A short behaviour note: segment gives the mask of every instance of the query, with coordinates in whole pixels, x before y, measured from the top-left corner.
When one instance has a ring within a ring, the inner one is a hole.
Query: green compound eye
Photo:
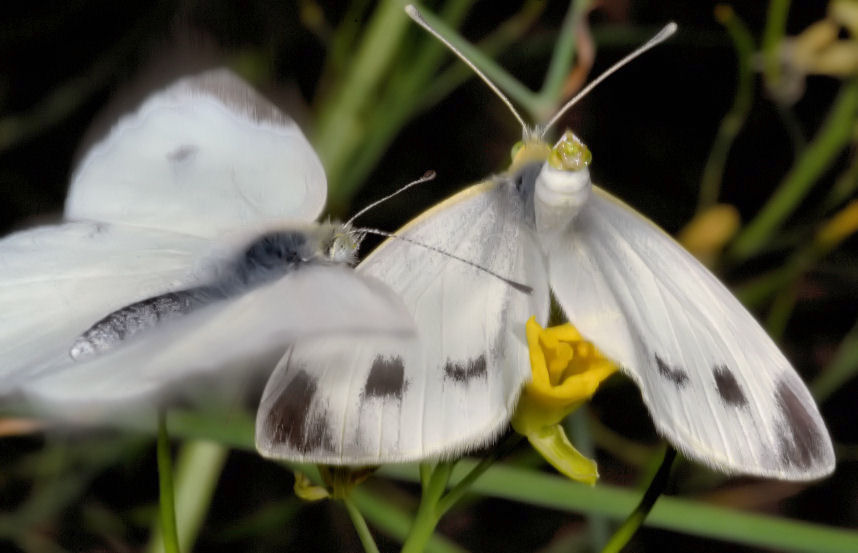
[[[570,131],[566,131],[563,136],[551,150],[548,160],[549,165],[554,168],[566,171],[577,171],[587,167],[592,162],[592,155],[587,146]]]
[[[523,141],[518,141],[512,146],[511,153],[511,159],[514,161],[517,155],[525,145]]]

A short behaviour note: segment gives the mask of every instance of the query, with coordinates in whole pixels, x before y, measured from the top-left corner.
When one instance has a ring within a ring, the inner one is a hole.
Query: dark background
[[[0,21],[0,231],[59,218],[69,175],[81,147],[138,98],[182,73],[245,58],[262,60],[267,77],[259,88],[299,120],[310,135],[326,44],[299,19],[299,4],[288,2],[114,2],[73,0],[65,2],[16,3],[5,6]],[[735,96],[736,62],[731,44],[708,2],[612,1],[590,17],[599,48],[592,76],[633,48],[669,19],[679,23],[678,35],[609,79],[563,119],[593,151],[593,179],[673,233],[694,215],[699,179],[720,122]],[[390,231],[449,194],[506,167],[511,146],[521,135],[516,122],[483,84],[473,78],[401,129],[351,203],[354,211],[433,168],[439,178],[371,211],[361,223]],[[359,549],[347,518],[335,503],[299,505],[291,499],[292,474],[249,453],[235,452],[229,458],[198,546],[198,551],[330,551]],[[70,551],[139,550],[146,539],[146,508],[152,506],[157,488],[151,443],[131,438],[128,448],[100,437],[85,437],[108,452],[65,468],[86,475],[76,493],[61,497],[31,519],[32,527],[0,534],[0,550],[20,551],[20,533],[33,532]],[[685,463],[678,468],[673,490],[688,495],[716,495],[719,502],[853,528],[858,521],[853,380],[821,406],[835,441],[844,446],[838,471],[831,479],[806,487],[761,483],[749,479],[696,485],[704,471]],[[802,375],[811,381],[827,363],[858,315],[854,238],[811,270],[802,281],[797,306],[781,344]],[[776,109],[758,80],[753,107],[726,163],[721,201],[736,205],[745,221],[754,217],[794,161],[791,144]],[[442,531],[473,551],[534,551],[561,537],[588,528],[579,517],[496,500],[482,500],[443,521]],[[0,441],[0,506],[5,516],[16,513],[42,477],[38,463],[51,458],[53,445],[35,436]],[[504,51],[498,61],[527,85],[538,88],[567,5],[549,1],[543,14],[517,45]],[[597,396],[590,410],[614,431],[651,445],[657,440],[633,385],[609,386]],[[830,77],[809,77],[805,92],[791,108],[802,130],[810,138],[822,122],[842,82]],[[629,550],[751,551],[755,549],[645,529]],[[805,231],[819,223],[818,200],[852,158],[846,151],[788,223],[786,234]],[[476,41],[512,15],[514,7],[486,1],[473,7],[460,33]],[[785,262],[798,243],[788,242],[721,274],[735,286]],[[825,2],[792,2],[787,34],[795,34],[825,15]],[[604,482],[634,485],[640,471],[600,451],[598,458]],[[234,521],[267,505],[280,505],[282,517],[264,528],[229,533]],[[733,7],[759,40],[767,15],[765,2],[734,2]],[[339,2],[317,4],[330,26],[337,26],[346,10]],[[92,509],[122,521],[119,526],[92,526]],[[396,543],[380,539],[383,550],[396,550]]]

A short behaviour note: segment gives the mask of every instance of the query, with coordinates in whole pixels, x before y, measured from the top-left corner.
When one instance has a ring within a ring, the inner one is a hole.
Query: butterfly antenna
[[[408,16],[446,46],[451,51],[456,55],[480,77],[508,108],[521,125],[523,129],[527,129],[528,126],[511,102],[490,79],[457,48],[428,24],[414,4],[409,4],[405,6],[405,10]]]
[[[372,234],[389,238],[398,239],[427,249],[441,254],[471,266],[488,274],[504,282],[519,291],[530,295],[533,291],[532,287],[505,277],[493,271],[474,262],[430,245],[393,233],[371,228],[359,228],[355,231],[367,234]]]
[[[350,226],[358,217],[382,203],[398,195],[408,189],[418,184],[433,180],[436,176],[435,172],[431,170],[425,172],[422,177],[407,184],[390,194],[380,199],[373,202],[360,210],[345,223],[345,226]]]
[[[567,111],[594,88],[608,77],[627,64],[642,54],[663,42],[673,35],[678,28],[676,22],[671,22],[666,25],[654,36],[645,43],[629,54],[617,62],[591,82],[563,106],[541,130],[541,135],[544,136],[548,129],[552,127]]]

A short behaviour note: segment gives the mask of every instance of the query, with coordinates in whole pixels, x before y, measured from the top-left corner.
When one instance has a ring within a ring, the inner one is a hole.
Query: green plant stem
[[[376,8],[367,26],[359,47],[352,58],[347,76],[328,99],[320,102],[313,143],[325,166],[329,179],[337,186],[337,176],[345,170],[349,155],[363,139],[365,130],[362,124],[362,112],[371,100],[394,58],[410,20],[405,15],[402,4],[397,0],[383,0]]]
[[[424,489],[413,525],[401,551],[403,553],[419,553],[425,550],[425,545],[432,535],[441,515],[438,508],[438,504],[445,490],[454,465],[454,462],[439,462],[433,471],[428,484]]]
[[[581,19],[585,17],[592,4],[592,0],[574,0],[570,2],[553,51],[552,56],[542,87],[536,97],[536,103],[531,109],[532,116],[539,122],[544,122],[553,116],[563,98],[561,96],[565,82],[572,66],[576,50],[577,29]]]
[[[188,441],[180,448],[175,466],[175,502],[179,548],[183,551],[191,551],[205,518],[229,451],[221,445],[206,441]],[[164,553],[161,524],[158,524],[153,534],[147,549],[149,553]]]
[[[521,434],[513,433],[503,444],[493,450],[492,454],[483,458],[460,480],[450,489],[450,491],[439,500],[437,508],[439,518],[449,511],[464,495],[470,488],[473,483],[496,461],[511,451],[523,438]]]
[[[689,534],[782,551],[824,553],[853,553],[858,550],[858,531],[766,515],[708,504],[702,501],[667,496],[660,498],[645,521],[645,525]],[[568,512],[584,512],[601,514],[617,520],[623,520],[640,500],[639,492],[605,484],[594,486],[576,483],[561,477],[496,463],[472,484],[470,492]],[[377,474],[412,482],[416,481],[416,471],[410,465],[385,465]],[[478,463],[468,460],[460,460],[450,481],[456,482]]]
[[[672,466],[676,456],[676,450],[668,446],[661,464],[640,502],[635,509],[616,531],[602,550],[602,553],[619,553],[642,525],[669,482],[669,478]]]
[[[374,490],[372,485],[362,485],[353,489],[349,497],[359,509],[369,523],[377,530],[395,539],[401,543],[406,540],[414,523],[413,517],[396,501],[392,501],[387,493]],[[425,548],[426,553],[466,553],[463,549],[442,536],[434,532],[427,542]]]
[[[772,90],[776,89],[780,79],[780,64],[778,50],[786,31],[786,27],[790,4],[790,0],[770,0],[769,8],[767,14],[765,28],[763,32],[762,43],[764,62],[764,76],[768,87]]]
[[[365,553],[379,553],[378,548],[373,538],[370,530],[363,516],[360,511],[351,499],[347,495],[341,499],[350,517],[364,549]]]
[[[159,513],[165,553],[179,553],[179,547],[176,520],[172,468],[170,447],[166,421],[166,415],[164,411],[160,411],[158,415],[157,456],[157,461],[159,480]]]
[[[817,180],[835,158],[851,140],[858,110],[858,78],[853,78],[845,82],[822,127],[813,141],[802,153],[779,187],[760,212],[740,233],[728,253],[728,260],[735,263],[741,262],[758,253],[786,219],[799,205]]]
[[[721,122],[702,175],[697,210],[699,212],[715,204],[719,196],[724,169],[731,146],[743,126],[752,105],[754,88],[754,77],[750,61],[754,52],[754,40],[748,28],[732,9],[723,8],[716,11],[719,20],[725,27],[732,41],[737,57],[737,82],[736,93],[733,104]]]

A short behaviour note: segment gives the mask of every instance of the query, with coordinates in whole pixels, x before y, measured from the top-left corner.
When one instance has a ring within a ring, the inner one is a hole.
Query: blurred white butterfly
[[[492,442],[506,428],[522,386],[531,376],[523,325],[532,314],[543,325],[548,318],[549,286],[571,322],[638,384],[658,430],[685,455],[722,471],[797,480],[816,479],[834,470],[833,447],[812,398],[800,378],[757,322],[709,271],[650,221],[590,182],[586,149],[570,133],[553,149],[542,141],[544,131],[525,133],[524,149],[510,171],[464,190],[408,223],[396,235],[447,251],[532,288],[529,295],[478,269],[401,240],[389,239],[358,266],[358,273],[382,279],[402,297],[416,321],[418,335],[413,339],[327,337],[296,345],[281,361],[266,388],[257,419],[257,446],[264,455],[332,464],[371,464],[453,456]],[[670,26],[627,60],[672,34]],[[579,159],[547,161],[565,150]],[[426,26],[414,8],[407,9],[414,20]]]
[[[148,98],[137,111],[122,118],[105,138],[88,152],[73,176],[65,209],[65,223],[16,232],[0,240],[0,392],[21,392],[52,410],[67,404],[85,413],[88,407],[126,406],[168,389],[174,381],[227,368],[246,370],[256,358],[275,353],[271,365],[297,339],[330,331],[407,333],[413,324],[401,301],[376,278],[355,273],[350,266],[362,236],[347,225],[312,223],[324,206],[327,190],[323,166],[296,124],[228,70],[214,70],[180,80]]]

